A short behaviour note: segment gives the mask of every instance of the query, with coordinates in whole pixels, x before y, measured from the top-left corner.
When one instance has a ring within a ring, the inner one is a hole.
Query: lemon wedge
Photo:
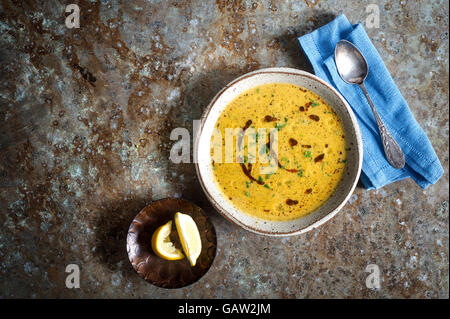
[[[192,217],[188,215],[177,212],[175,215],[175,222],[177,230],[179,235],[183,250],[191,265],[191,266],[195,266],[197,260],[200,255],[202,246],[201,241],[200,235],[196,224]]]
[[[152,248],[156,255],[164,259],[169,260],[179,260],[184,258],[184,256],[180,249],[177,249],[170,240],[169,236],[172,228],[172,221],[170,221],[165,224],[159,227],[154,233],[151,240]]]

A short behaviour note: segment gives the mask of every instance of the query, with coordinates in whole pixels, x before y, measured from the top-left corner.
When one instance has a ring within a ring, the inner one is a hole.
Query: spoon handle
[[[363,83],[359,85],[367,99],[369,103],[377,123],[381,138],[385,154],[388,161],[394,168],[400,169],[404,167],[405,163],[404,153],[403,152],[395,140],[389,132],[379,115]]]

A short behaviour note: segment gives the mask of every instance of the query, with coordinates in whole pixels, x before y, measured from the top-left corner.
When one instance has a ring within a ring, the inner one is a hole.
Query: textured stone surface
[[[389,297],[448,298],[448,252],[449,150],[448,1],[380,1],[380,28],[367,30],[419,122],[429,136],[445,169],[445,174],[437,184],[424,191],[408,179],[375,191],[367,191],[359,187],[341,212],[329,222],[314,231],[297,237],[277,239],[263,237],[244,231],[222,218],[206,201],[197,181],[193,164],[174,165],[168,161],[171,128],[180,126],[192,129],[192,120],[197,119],[213,95],[232,79],[248,71],[268,66],[287,66],[312,71],[297,45],[296,38],[328,22],[337,14],[345,13],[352,22],[366,21],[366,4],[359,1],[260,1],[236,3],[205,1],[77,1],[81,9],[81,29],[67,29],[64,23],[66,2],[2,0],[0,6],[0,223],[0,298],[23,297],[272,297],[291,298],[314,297]],[[168,196],[184,197],[203,207],[216,228],[218,245],[217,256],[210,270],[200,281],[183,289],[167,290],[149,285],[133,271],[125,251],[126,231],[135,214],[148,202]],[[372,290],[365,288],[365,267],[372,263],[379,265],[382,273],[381,290]],[[65,267],[72,262],[81,267],[81,289],[65,289]]]

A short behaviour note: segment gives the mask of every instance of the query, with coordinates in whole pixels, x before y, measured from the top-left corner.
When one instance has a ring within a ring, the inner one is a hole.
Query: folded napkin
[[[361,24],[352,25],[343,14],[330,23],[298,39],[301,46],[314,68],[315,74],[335,87],[346,99],[354,111],[360,127],[363,141],[363,159],[361,179],[365,187],[369,189],[376,189],[396,181],[411,177],[420,187],[425,188],[432,184],[436,183],[443,173],[443,168],[428,138],[415,119],[410,110],[407,103],[396,86],[390,74]],[[404,168],[400,169],[393,168],[386,159],[376,122],[366,98],[358,86],[345,83],[338,74],[334,58],[334,50],[337,43],[340,39],[345,39],[353,43],[362,53],[366,59],[369,67],[369,74],[365,81],[366,87],[383,121],[403,151],[406,163]]]

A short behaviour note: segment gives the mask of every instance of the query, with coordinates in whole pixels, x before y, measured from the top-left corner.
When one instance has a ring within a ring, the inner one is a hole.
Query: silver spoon
[[[342,78],[346,83],[358,85],[361,89],[369,102],[371,108],[377,123],[386,157],[388,161],[393,167],[398,169],[403,168],[405,164],[405,160],[403,152],[397,143],[391,135],[380,117],[365,87],[364,83],[369,71],[367,63],[363,55],[351,42],[344,40],[340,40],[337,44],[335,50],[335,60],[338,72]]]

